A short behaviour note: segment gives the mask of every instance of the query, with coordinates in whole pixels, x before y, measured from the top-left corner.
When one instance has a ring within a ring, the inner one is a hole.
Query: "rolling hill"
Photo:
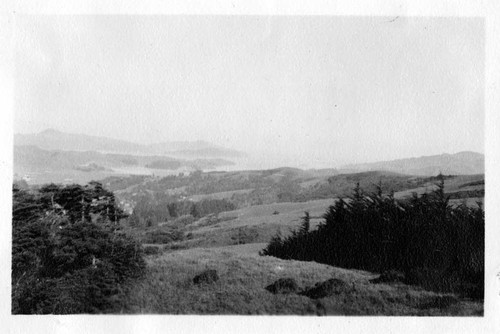
[[[420,287],[399,282],[374,283],[377,273],[354,269],[346,269],[319,263],[293,260],[285,260],[270,256],[259,256],[259,252],[266,247],[267,243],[278,230],[284,235],[289,235],[291,230],[298,227],[305,210],[311,213],[311,227],[315,228],[322,220],[321,216],[333,202],[329,199],[299,203],[283,203],[268,205],[260,205],[221,213],[213,217],[205,217],[186,226],[186,239],[165,244],[149,244],[144,246],[157,250],[147,257],[148,268],[146,277],[132,286],[123,304],[122,313],[179,314],[226,314],[239,315],[262,314],[301,315],[407,315],[430,316],[482,316],[483,308],[482,302],[448,293],[440,293],[426,290]],[[333,277],[347,284],[335,294],[317,299],[308,298],[299,293],[271,294],[265,287],[281,278],[293,278],[301,288],[311,287]],[[196,285],[192,278],[207,269],[216,270],[220,279],[211,284]],[[179,224],[175,220],[158,228],[157,232]]]
[[[483,174],[485,169],[484,164],[484,155],[479,153],[466,151],[453,154],[445,154],[429,156],[424,156],[416,158],[410,158],[369,163],[345,165],[341,169],[346,172],[355,172],[381,170],[389,171],[409,175],[430,176],[434,176],[440,173],[450,175]]]

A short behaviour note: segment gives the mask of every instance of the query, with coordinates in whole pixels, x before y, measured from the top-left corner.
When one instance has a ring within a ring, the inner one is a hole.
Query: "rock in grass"
[[[329,280],[317,283],[314,287],[304,290],[301,294],[313,299],[317,299],[327,297],[336,294],[338,294],[346,289],[347,285],[344,281],[337,279],[329,279]]]
[[[193,278],[193,283],[196,284],[210,284],[215,282],[218,281],[219,277],[216,270],[211,269],[205,271],[198,275]]]
[[[405,275],[401,272],[394,270],[387,270],[389,271],[385,271],[377,278],[370,280],[371,283],[382,283],[401,282],[405,282]]]
[[[284,294],[295,293],[299,290],[298,285],[294,278],[281,278],[266,287],[267,288],[265,289],[274,294]]]

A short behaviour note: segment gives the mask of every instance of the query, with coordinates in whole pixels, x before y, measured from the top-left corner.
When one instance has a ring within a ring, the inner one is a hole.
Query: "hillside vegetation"
[[[85,185],[49,185],[34,187],[22,182],[14,185],[12,313],[111,313],[355,315],[483,315],[482,288],[477,282],[482,274],[481,231],[473,223],[484,218],[481,207],[452,204],[448,194],[468,195],[484,189],[484,175],[447,176],[436,186],[437,177],[423,178],[380,172],[334,175],[335,171],[305,171],[287,168],[264,171],[197,173],[161,178],[138,176],[107,179],[104,186],[96,182]],[[328,226],[345,226],[336,243],[323,244],[323,237],[313,238]],[[443,225],[459,229],[450,236],[447,228],[441,229],[435,209],[441,207],[457,225]],[[333,196],[289,197],[282,194],[314,194],[310,189],[327,189]],[[293,283],[291,291],[279,292],[270,288],[282,280]],[[344,225],[338,225],[335,217],[339,202],[343,203]],[[394,242],[406,243],[408,234],[417,237],[397,254]],[[356,182],[360,183],[358,201],[349,197]],[[260,256],[259,251],[269,252],[277,243],[281,248],[272,256]],[[377,191],[381,181],[383,187],[397,192],[382,196]],[[326,294],[317,293],[322,284],[334,284]],[[368,196],[361,194],[361,184],[376,192]],[[360,216],[350,215],[349,211],[359,203]],[[383,279],[391,269],[398,270],[389,281]],[[401,215],[400,209],[414,207],[418,202],[422,205]],[[430,236],[428,244],[418,243],[422,235]],[[405,218],[397,225],[390,214]],[[309,214],[306,225],[301,219],[306,210]],[[420,225],[422,214],[429,219],[427,224]],[[200,283],[198,277],[205,275],[211,280]],[[329,254],[330,258],[311,258],[319,254]],[[331,259],[350,259],[354,261],[328,262]],[[119,208],[132,209],[128,216]],[[410,261],[404,256],[419,255]],[[437,266],[443,260],[447,268]],[[392,266],[398,261],[406,266]],[[391,257],[395,254],[402,255],[396,260]],[[444,283],[437,287],[432,281]],[[421,193],[435,192],[438,196]]]
[[[175,204],[186,207],[192,206],[188,202],[198,203],[207,200],[227,201],[237,208],[289,202],[297,203],[323,199],[345,198],[351,194],[353,186],[357,183],[368,192],[375,192],[378,185],[382,183],[387,192],[394,192],[394,196],[398,199],[411,196],[413,192],[422,193],[435,189],[436,177],[419,177],[379,171],[336,175],[334,170],[323,171],[281,168],[271,170],[231,172],[195,172],[188,175],[174,175],[158,178],[140,176],[124,177],[111,177],[103,180],[103,184],[115,192],[118,198],[134,207],[139,220],[151,220],[153,225],[177,218],[169,213],[168,207]],[[484,197],[484,175],[450,176],[445,177],[446,192],[455,200],[472,197]],[[188,210],[182,214],[190,214]]]
[[[64,314],[116,312],[130,282],[138,278],[143,274],[145,267],[141,245],[120,231],[118,220],[124,216],[116,205],[113,194],[102,188],[100,184],[94,182],[84,187],[77,185],[63,187],[55,185],[47,185],[36,191],[23,190],[13,186],[12,281],[12,314]]]
[[[286,238],[276,235],[262,253],[280,258],[319,262],[346,268],[357,268],[381,273],[388,270],[399,270],[405,275],[404,281],[410,284],[417,284],[440,291],[450,291],[462,293],[469,297],[482,299],[484,291],[484,214],[481,205],[474,208],[461,205],[455,207],[449,206],[449,197],[444,194],[444,180],[442,177],[435,190],[429,194],[416,195],[404,201],[396,201],[392,195],[383,196],[381,187],[376,193],[364,195],[358,184],[349,200],[338,199],[328,210],[324,216],[325,221],[315,229],[311,231],[309,213],[304,218],[301,227]]]

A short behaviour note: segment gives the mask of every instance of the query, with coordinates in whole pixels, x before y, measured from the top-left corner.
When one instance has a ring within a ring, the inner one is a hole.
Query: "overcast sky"
[[[484,153],[484,25],[482,19],[462,18],[349,17],[163,16],[17,16],[16,20],[15,133],[29,133],[54,128],[62,131],[104,136],[145,143],[179,140],[203,140],[248,152],[263,161],[263,168],[285,164],[302,167],[335,167],[343,163],[376,161],[470,150]]]

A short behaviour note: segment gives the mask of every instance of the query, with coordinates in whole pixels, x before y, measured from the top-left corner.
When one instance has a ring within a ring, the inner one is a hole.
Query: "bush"
[[[22,193],[18,190],[14,192],[13,223],[12,277],[12,313],[18,314],[47,313],[67,314],[72,313],[96,313],[113,311],[118,307],[124,284],[129,280],[141,276],[145,267],[142,248],[136,241],[122,233],[116,224],[110,222],[110,212],[119,212],[112,200],[102,196],[107,193],[101,190],[95,182],[90,187],[70,186],[64,188],[54,185],[42,187],[40,191]],[[101,216],[100,223],[94,223],[88,213]],[[80,204],[76,205],[79,196]]]
[[[338,279],[333,278],[328,280],[321,282],[316,283],[314,287],[305,290],[300,294],[308,297],[312,299],[318,299],[328,297],[332,295],[339,294],[347,290],[348,290],[347,284],[343,281]]]
[[[144,247],[144,254],[147,255],[157,255],[161,253],[161,248],[156,246],[148,246]]]
[[[211,269],[203,272],[193,278],[193,283],[196,284],[211,284],[216,282],[220,279],[219,278],[217,271],[213,269]]]
[[[268,285],[265,289],[274,294],[282,294],[297,293],[299,289],[297,282],[292,278],[281,278],[269,285]]]

